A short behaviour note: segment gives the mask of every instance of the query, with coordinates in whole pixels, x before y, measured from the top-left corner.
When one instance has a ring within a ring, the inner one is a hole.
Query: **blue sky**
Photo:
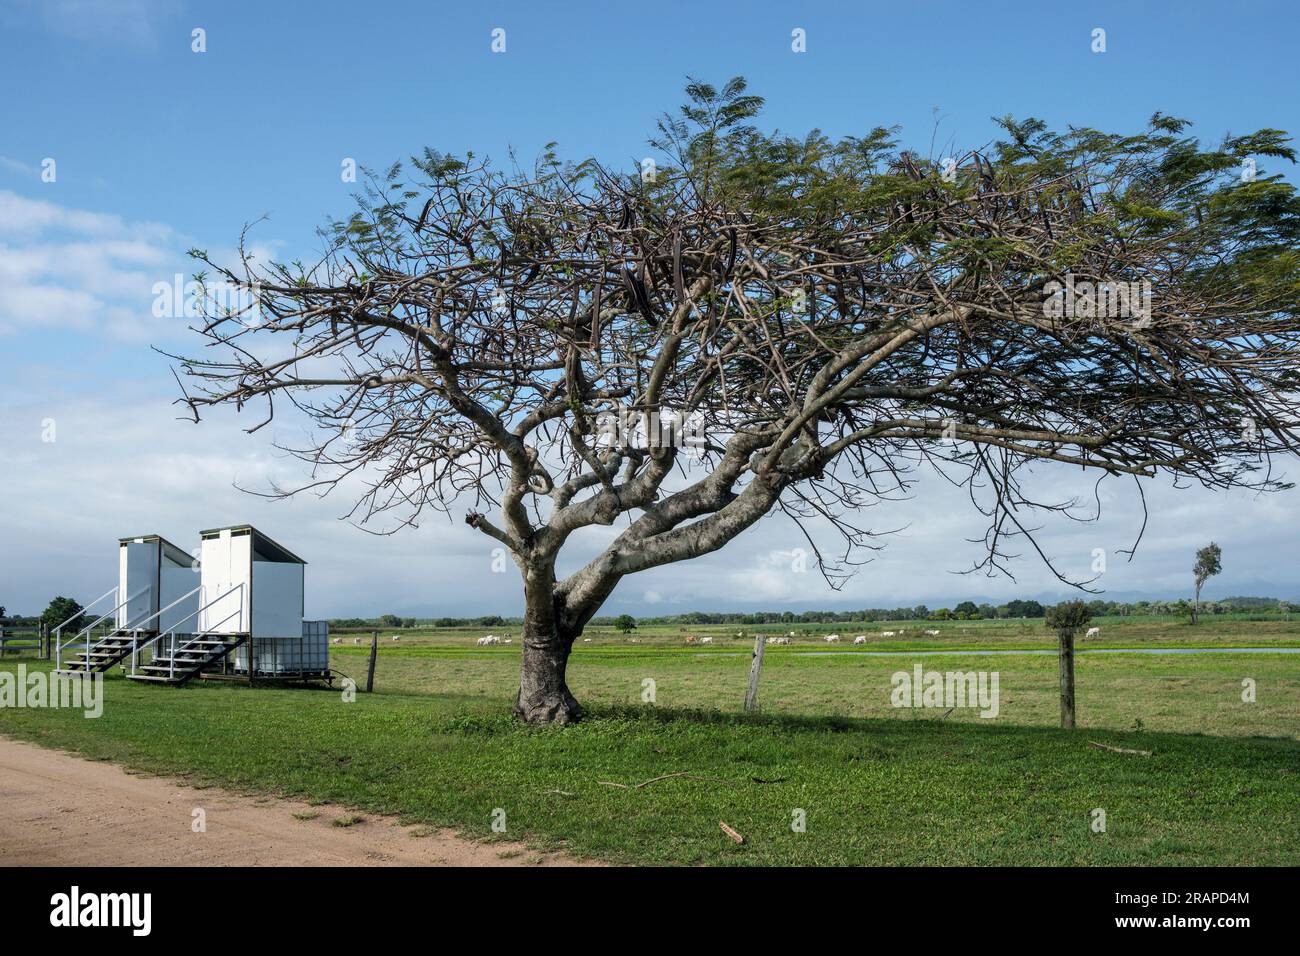
[[[176,421],[168,363],[148,348],[186,349],[185,323],[151,316],[152,284],[189,270],[185,249],[230,250],[243,224],[267,214],[252,236],[261,250],[284,258],[312,253],[315,226],[351,207],[339,170],[345,156],[381,168],[426,146],[503,157],[512,146],[527,160],[552,139],[566,156],[636,161],[659,112],[676,107],[687,74],[718,82],[741,73],[768,103],[764,122],[797,133],[815,126],[837,136],[897,124],[907,145],[926,151],[982,144],[995,134],[989,117],[1006,113],[1123,131],[1137,128],[1156,110],[1191,118],[1207,140],[1264,126],[1300,130],[1295,51],[1300,15],[1288,4],[1141,3],[485,3],[188,3],[177,0],[0,2],[0,343],[0,436],[4,451],[0,604],[37,611],[55,590],[93,596],[110,585],[116,537],[156,530],[186,545],[200,527],[250,520],[309,558],[309,614],[514,612],[515,593],[490,572],[484,544],[464,528],[431,519],[420,531],[377,540],[336,521],[342,501],[267,504],[233,490],[291,467],[226,416],[196,427]],[[788,527],[756,530],[705,561],[627,581],[608,607],[642,613],[710,606],[873,606],[1058,592],[1052,578],[1026,558],[1017,583],[947,576],[976,556],[959,541],[980,532],[957,501],[924,487],[919,500],[899,509],[910,529],[839,596],[826,591],[815,575],[791,576],[780,556],[799,544]],[[1171,595],[1185,590],[1191,549],[1212,535],[1225,545],[1225,574],[1209,587],[1217,595],[1264,589],[1294,597],[1300,505],[1293,493],[1265,502],[1243,496],[1179,495],[1154,489],[1158,510],[1140,559],[1107,572],[1111,593]],[[1057,529],[1048,540],[1063,557],[1127,545],[1134,504],[1123,494],[1099,526]],[[492,29],[506,30],[506,53],[491,52]],[[806,30],[807,53],[791,52],[794,28]],[[1094,27],[1106,30],[1106,53],[1091,52]],[[194,28],[206,30],[206,53],[191,52]],[[41,182],[44,159],[55,159],[57,179]],[[55,422],[57,441],[41,441],[47,419]]]

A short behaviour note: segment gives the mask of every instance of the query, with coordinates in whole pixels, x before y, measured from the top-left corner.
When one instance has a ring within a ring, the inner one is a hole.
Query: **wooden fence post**
[[[1060,630],[1059,639],[1060,712],[1062,728],[1071,729],[1075,727],[1075,691],[1074,668],[1074,634],[1072,629],[1067,628]]]
[[[373,691],[374,676],[376,663],[378,640],[378,631],[372,631],[372,641],[370,650],[368,670],[366,686],[366,692],[369,693]]]
[[[763,634],[756,634],[755,642],[749,675],[748,686],[744,706],[745,712],[753,712],[757,710],[758,704],[758,687],[762,667],[765,645]]]

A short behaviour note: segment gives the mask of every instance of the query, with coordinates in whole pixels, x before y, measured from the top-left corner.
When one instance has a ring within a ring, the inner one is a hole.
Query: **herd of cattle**
[[[513,639],[490,634],[476,639],[476,645],[483,646],[510,645]],[[788,636],[767,636],[765,643],[769,645],[791,645],[791,639],[797,637],[797,633],[792,631]],[[689,645],[696,644],[703,645],[712,644],[715,639],[711,636],[702,636],[688,635],[684,642]],[[888,630],[880,632],[879,637],[888,638],[904,635],[909,632]],[[827,643],[841,643],[841,636],[837,634],[828,634],[821,639]],[[1086,631],[1085,638],[1100,637],[1100,627],[1091,627]],[[852,640],[852,644],[859,645],[868,643],[869,638],[865,635],[857,635]],[[926,629],[922,632],[927,636],[939,636],[942,632],[938,629]],[[333,638],[330,643],[337,645],[342,643],[341,638]],[[361,644],[361,637],[353,637],[353,644]],[[401,640],[397,634],[390,639],[395,643]],[[583,638],[584,643],[592,643],[592,638]],[[742,637],[744,633],[738,632],[736,637]],[[633,643],[638,641],[633,637]]]

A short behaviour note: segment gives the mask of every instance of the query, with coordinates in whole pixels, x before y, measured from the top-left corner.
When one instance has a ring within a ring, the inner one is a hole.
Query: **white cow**
[[[500,644],[501,640],[498,636],[492,635],[487,635],[476,640],[479,646],[488,646]]]
[[[927,629],[923,632],[927,635],[933,636],[937,636],[941,634],[941,631],[938,629]]]
[[[776,639],[776,643],[780,645],[788,645],[792,642],[789,637],[780,637]]]
[[[583,641],[585,643],[591,643],[593,639],[588,638],[584,638]]]
[[[858,635],[853,639],[853,644],[858,645],[867,643],[867,637],[864,635]]]
[[[882,631],[880,636],[885,637],[892,637],[896,635],[896,631]]]
[[[770,636],[766,638],[765,643],[768,645],[772,645],[776,643],[778,639],[774,636]]]
[[[394,642],[399,642],[401,638],[397,635],[393,635],[391,639]]]
[[[358,637],[354,637],[354,644],[360,645],[359,644],[361,643],[361,639]]]
[[[1092,627],[1087,630],[1085,637],[1086,638],[1098,637],[1100,634],[1100,627]]]
[[[825,642],[830,643],[840,643],[840,636],[837,634],[830,634],[832,635],[827,635],[823,638]]]
[[[339,638],[335,638],[331,639],[331,644],[336,645],[342,644],[341,643],[341,639]]]
[[[702,644],[712,644],[714,639],[710,636],[705,636],[700,638],[699,643]]]

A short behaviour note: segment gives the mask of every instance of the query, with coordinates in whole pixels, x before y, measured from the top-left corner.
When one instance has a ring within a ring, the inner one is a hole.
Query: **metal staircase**
[[[121,609],[145,592],[140,591],[119,602],[81,629],[66,643],[63,639],[63,628],[105,600],[117,600],[119,589],[114,587],[71,618],[56,627],[53,636],[56,664],[55,673],[62,675],[81,674],[105,671],[131,653],[138,643],[141,632],[140,627],[130,624],[123,628],[114,627],[105,634],[94,636],[96,629],[101,627]],[[72,656],[65,656],[64,651],[74,646],[81,647],[80,651]]]
[[[106,671],[129,655],[139,642],[139,631],[114,631],[70,657],[63,658],[56,672],[62,674],[101,672]]]
[[[244,587],[242,583],[230,590],[220,593],[200,606],[169,629],[132,648],[128,679],[176,685],[183,684],[205,670],[223,663],[226,657],[248,639],[248,633],[221,631],[222,627],[233,619],[242,620],[244,612]],[[232,597],[238,600],[236,608],[217,621],[205,621],[204,612],[219,602],[229,602]],[[193,620],[208,629],[184,634],[181,628]]]
[[[133,664],[131,672],[126,675],[129,680],[147,681],[177,685],[183,684],[208,668],[221,663],[227,655],[244,643],[247,638],[246,634],[207,633],[195,635],[187,640],[179,640],[173,633],[171,646],[155,651],[151,661],[145,664]]]

